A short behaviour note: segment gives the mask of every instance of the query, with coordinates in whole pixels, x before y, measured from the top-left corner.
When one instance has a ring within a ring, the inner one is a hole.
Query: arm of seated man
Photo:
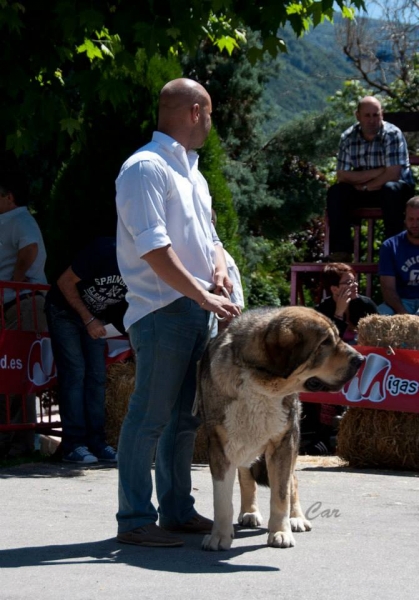
[[[365,191],[376,191],[382,188],[383,185],[391,181],[398,181],[400,178],[402,167],[399,165],[384,167],[384,172],[367,182],[366,186],[368,186],[366,190],[361,185],[360,187],[356,186],[358,190],[359,189]]]
[[[381,289],[384,302],[394,310],[396,314],[408,314],[408,312],[404,306],[400,297],[397,292],[396,287],[396,278],[392,276],[381,276],[380,281]]]
[[[340,183],[347,183],[356,186],[362,186],[383,174],[386,170],[385,166],[373,169],[365,170],[337,170],[337,181]]]

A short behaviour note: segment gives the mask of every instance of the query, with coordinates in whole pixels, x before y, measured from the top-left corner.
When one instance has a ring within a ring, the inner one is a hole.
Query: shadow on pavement
[[[85,466],[59,462],[55,461],[47,462],[28,463],[7,467],[3,467],[0,471],[0,479],[15,478],[29,478],[33,477],[40,478],[62,478],[82,476],[86,471],[93,470],[105,470],[117,468],[108,464],[98,464]]]
[[[184,535],[185,546],[178,548],[153,548],[119,544],[113,539],[75,544],[15,548],[6,550],[0,550],[0,563],[3,569],[8,568],[55,566],[59,567],[74,564],[124,564],[145,569],[176,573],[223,573],[227,574],[246,571],[279,571],[278,567],[250,564],[231,564],[231,560],[256,550],[260,552],[267,547],[265,537],[261,544],[256,544],[244,547],[233,547],[230,551],[214,552],[205,552],[200,549],[202,537],[195,535]],[[248,537],[256,538],[267,531],[263,529],[237,531],[237,538]]]

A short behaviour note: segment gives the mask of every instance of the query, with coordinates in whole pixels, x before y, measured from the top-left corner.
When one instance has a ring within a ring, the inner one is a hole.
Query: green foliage
[[[66,265],[75,251],[94,235],[113,232],[114,224],[114,180],[124,159],[149,138],[155,122],[158,92],[166,81],[181,75],[178,58],[200,47],[201,57],[185,74],[199,80],[207,86],[214,100],[214,119],[220,138],[212,133],[203,152],[202,167],[208,179],[219,219],[219,231],[226,246],[236,258],[250,293],[249,304],[286,303],[289,294],[287,272],[289,262],[299,254],[286,238],[287,232],[302,227],[306,219],[320,210],[324,200],[322,183],[310,161],[281,148],[276,157],[269,146],[265,150],[261,130],[265,116],[261,108],[263,88],[272,64],[252,66],[255,60],[269,54],[273,56],[286,49],[285,40],[277,36],[278,29],[288,25],[298,36],[331,17],[334,3],[330,0],[262,0],[255,4],[253,0],[244,0],[238,5],[227,0],[192,0],[186,4],[180,0],[139,2],[98,0],[87,4],[81,0],[41,0],[23,5],[12,1],[0,0],[0,50],[2,55],[1,76],[7,82],[1,98],[0,125],[3,136],[1,150],[9,149],[30,176],[38,213],[49,249],[49,275],[54,275]],[[362,0],[336,0],[339,7],[363,6]],[[227,61],[213,50],[226,48]],[[259,37],[250,34],[247,27],[259,30]],[[221,165],[230,189],[219,175]]]
[[[69,263],[76,252],[96,235],[114,235],[116,226],[115,193],[115,181],[122,163],[138,148],[149,141],[155,126],[158,93],[164,82],[179,76],[181,72],[177,60],[172,58],[165,60],[157,56],[149,61],[143,61],[141,51],[137,60],[138,69],[134,78],[129,74],[120,77],[130,91],[126,98],[124,111],[113,111],[110,101],[97,105],[93,103],[84,109],[84,142],[79,152],[72,152],[61,168],[55,180],[50,194],[43,198],[40,217],[47,247],[55,250],[48,253],[47,267],[49,279],[53,280]]]
[[[279,33],[286,43],[288,51],[279,55],[273,59],[267,61],[274,73],[269,80],[264,91],[264,103],[270,111],[269,117],[264,126],[264,130],[267,135],[271,135],[282,125],[307,112],[311,113],[323,111],[327,106],[327,97],[333,94],[342,87],[344,81],[355,76],[356,71],[352,64],[346,59],[336,39],[335,27],[330,22],[326,22],[311,30],[303,37],[297,40],[288,26]],[[334,20],[339,24],[339,17]]]
[[[226,160],[226,155],[221,145],[217,134],[214,127],[210,133],[204,147],[200,152],[200,169],[208,182],[213,202],[213,207],[217,214],[217,232],[225,247],[235,259],[238,265],[243,264],[243,259],[240,247],[237,233],[238,227],[238,220],[236,212],[234,208],[231,192],[223,175],[223,165]]]
[[[136,70],[135,58],[139,49],[143,49],[148,59],[156,55],[167,57],[180,51],[194,52],[201,40],[209,35],[214,44],[232,49],[237,46],[237,40],[243,38],[242,29],[247,26],[260,31],[262,44],[255,47],[254,58],[268,51],[273,55],[284,49],[283,41],[277,37],[277,30],[289,22],[296,35],[302,34],[311,22],[321,22],[322,15],[332,17],[330,2],[323,0],[305,0],[297,3],[285,0],[262,0],[256,4],[251,0],[242,0],[239,10],[230,0],[191,0],[186,4],[181,0],[136,2],[120,0],[110,3],[106,0],[97,0],[88,6],[83,0],[40,0],[23,4],[9,0],[2,0],[0,19],[0,51],[2,58],[1,79],[8,82],[3,91],[0,118],[0,128],[5,138],[5,147],[20,155],[33,150],[35,144],[54,142],[59,155],[64,155],[69,143],[77,150],[83,142],[82,131],[73,125],[79,122],[85,104],[94,98],[102,102],[110,102],[115,109],[122,110],[129,90],[121,84],[119,75]],[[362,0],[337,0],[338,7],[362,7]]]
[[[290,242],[283,240],[277,243],[262,237],[249,236],[243,243],[247,261],[247,270],[242,276],[249,292],[248,297],[248,307],[267,306],[279,306],[288,305],[290,292],[288,277],[290,263],[295,260],[299,260],[300,254],[297,248]]]

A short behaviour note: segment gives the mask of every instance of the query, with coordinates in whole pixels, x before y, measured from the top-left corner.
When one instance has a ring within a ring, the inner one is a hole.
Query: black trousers
[[[351,184],[339,183],[330,187],[327,194],[327,206],[330,234],[330,252],[353,252],[353,244],[351,236],[351,225],[353,221],[352,214],[355,209],[362,208],[381,208],[383,212],[385,238],[391,237],[405,229],[404,216],[406,202],[414,195],[414,188],[403,181],[387,182],[379,191],[365,192],[356,190]]]

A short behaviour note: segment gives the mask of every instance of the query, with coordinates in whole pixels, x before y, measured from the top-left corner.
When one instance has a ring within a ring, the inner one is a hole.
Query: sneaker
[[[313,442],[304,447],[304,454],[311,456],[328,456],[332,454],[331,450],[322,440],[317,442]]]
[[[176,547],[184,545],[184,541],[167,533],[161,528],[154,523],[151,523],[127,532],[117,534],[117,541],[121,543],[143,546],[156,547]]]
[[[87,447],[83,446],[79,446],[72,451],[68,454],[63,456],[62,459],[63,462],[77,463],[80,464],[93,464],[98,462],[98,458],[89,451]]]
[[[109,445],[95,453],[99,461],[109,462],[112,463],[116,463],[118,458],[117,452],[114,448]]]
[[[213,521],[201,515],[197,514],[184,524],[161,525],[166,531],[188,533],[205,534],[212,532]]]

